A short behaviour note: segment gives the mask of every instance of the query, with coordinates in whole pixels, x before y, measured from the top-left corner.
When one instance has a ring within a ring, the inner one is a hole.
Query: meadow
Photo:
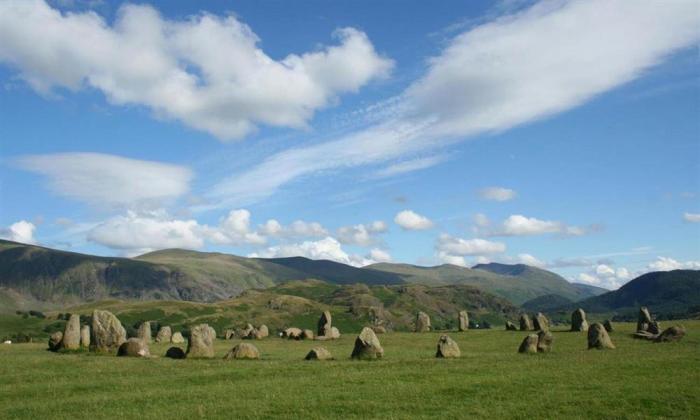
[[[618,349],[605,351],[586,350],[586,334],[554,329],[555,341],[551,354],[522,355],[515,352],[526,333],[497,330],[475,330],[448,334],[458,342],[462,352],[461,359],[443,360],[433,358],[439,333],[390,333],[379,336],[385,351],[384,359],[376,361],[350,361],[355,335],[346,330],[341,339],[331,342],[289,341],[275,337],[253,342],[261,350],[263,361],[222,361],[222,356],[240,340],[217,340],[215,360],[173,360],[161,357],[147,359],[123,358],[86,353],[58,354],[46,351],[45,343],[0,345],[0,419],[156,418],[387,418],[392,419],[437,417],[452,418],[700,418],[700,321],[681,321],[689,332],[681,342],[659,344],[632,339],[633,324],[616,324],[617,330],[610,335]],[[318,345],[327,347],[337,360],[324,362],[302,360],[309,349]],[[171,344],[150,344],[152,355],[162,356]]]

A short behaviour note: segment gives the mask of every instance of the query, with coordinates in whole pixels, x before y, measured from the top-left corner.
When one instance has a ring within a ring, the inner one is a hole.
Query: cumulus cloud
[[[656,261],[648,264],[648,269],[651,271],[668,271],[680,269],[691,269],[696,270],[700,269],[700,261],[688,261],[682,262],[669,257],[658,256]]]
[[[372,259],[371,256],[364,257],[356,255],[351,255],[344,251],[340,242],[331,236],[315,241],[305,241],[300,243],[275,245],[248,255],[249,257],[260,258],[271,258],[294,257],[299,256],[317,260],[329,260],[359,267],[379,262],[379,260]],[[388,256],[388,254],[379,254],[375,252],[375,256]]]
[[[433,227],[433,222],[426,217],[416,213],[411,210],[404,210],[396,214],[394,221],[395,223],[405,230],[424,230],[429,229]]]
[[[0,228],[0,238],[16,242],[28,244],[35,244],[34,234],[36,227],[34,224],[25,220],[21,220],[14,223],[6,228]]]
[[[597,264],[590,267],[589,271],[582,273],[580,273],[576,279],[579,282],[612,290],[617,289],[631,279],[634,275],[627,268],[623,267],[615,268],[607,264]]]
[[[223,180],[210,193],[211,197],[245,204],[269,196],[282,186],[300,177],[329,169],[374,164],[426,152],[486,132],[497,132],[553,115],[580,105],[603,93],[637,78],[675,52],[696,45],[700,35],[700,17],[695,0],[682,0],[671,2],[641,2],[595,0],[591,1],[550,1],[538,3],[527,9],[474,27],[454,38],[443,52],[430,60],[427,73],[403,92],[397,112],[373,126],[324,143],[282,151],[267,158],[257,166]]]
[[[260,232],[265,235],[275,237],[322,237],[328,235],[328,231],[319,222],[308,222],[301,220],[297,220],[293,222],[288,226],[284,226],[275,219],[270,219],[264,224],[260,226]]]
[[[9,0],[0,3],[0,59],[16,68],[23,79],[39,92],[48,93],[55,87],[77,90],[88,87],[100,90],[114,105],[133,104],[146,106],[157,115],[176,119],[191,127],[208,132],[223,140],[241,138],[254,130],[257,124],[303,128],[316,111],[333,103],[339,94],[356,91],[371,80],[386,76],[394,63],[377,53],[365,33],[352,28],[340,28],[333,34],[338,44],[301,54],[290,54],[280,60],[271,59],[259,46],[260,40],[253,30],[232,15],[220,16],[204,13],[181,20],[166,20],[152,6],[127,4],[120,8],[112,25],[93,11],[65,13],[51,7],[42,0]]]
[[[370,251],[369,255],[369,259],[373,260],[375,262],[390,262],[392,261],[392,257],[388,251],[377,248],[375,248]]]
[[[23,169],[46,176],[48,180],[48,186],[53,193],[93,205],[112,207],[151,206],[159,204],[163,201],[179,197],[188,191],[192,173],[187,167],[151,161],[131,159],[113,155],[94,153],[61,153],[55,154],[25,156],[18,159],[17,164]]]
[[[489,236],[525,236],[549,234],[558,234],[564,236],[581,236],[597,229],[596,226],[585,227],[573,226],[568,225],[562,222],[556,221],[543,220],[532,217],[528,217],[517,214],[508,217],[498,226],[491,229],[481,227],[477,225],[477,231]]]
[[[437,252],[442,252],[447,255],[466,256],[476,256],[503,253],[506,249],[506,245],[499,242],[495,242],[479,238],[469,239],[464,239],[445,234],[441,234],[438,238],[436,246]]]
[[[700,223],[700,213],[690,213],[686,212],[683,217],[686,222],[695,223]]]
[[[487,187],[479,191],[479,195],[482,199],[496,201],[507,201],[511,200],[515,198],[517,194],[514,190],[506,188],[500,187]]]
[[[378,239],[376,235],[386,232],[388,228],[385,222],[381,221],[375,221],[368,224],[360,224],[352,226],[347,226],[339,228],[337,232],[337,239],[343,244],[347,244],[363,246],[370,246],[377,243]]]

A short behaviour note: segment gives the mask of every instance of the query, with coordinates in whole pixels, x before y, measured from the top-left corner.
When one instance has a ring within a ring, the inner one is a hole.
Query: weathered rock
[[[70,350],[78,350],[80,347],[80,316],[77,314],[72,314],[67,322],[63,333],[63,337],[60,346],[61,349]]]
[[[295,327],[291,327],[286,329],[283,331],[283,337],[290,339],[300,340],[302,337],[303,331],[300,329]]]
[[[685,336],[686,332],[685,327],[679,325],[673,326],[668,328],[662,332],[655,338],[654,342],[664,342],[679,341]]]
[[[211,335],[213,338],[213,340],[215,340],[217,336],[216,330],[213,327],[209,326],[209,330]]]
[[[144,343],[149,344],[151,343],[151,328],[149,320],[141,323],[137,331],[137,338],[141,339]]]
[[[458,314],[458,327],[459,331],[467,331],[469,328],[469,321],[468,312],[466,311],[460,311]]]
[[[91,348],[97,351],[103,352],[116,351],[126,340],[126,331],[117,317],[108,311],[100,310],[94,310],[92,315],[91,342]]]
[[[157,334],[155,342],[159,343],[168,343],[171,341],[172,335],[172,330],[170,326],[164,326],[159,329],[159,330]]]
[[[532,322],[530,318],[527,314],[522,314],[519,319],[519,327],[521,331],[528,331],[533,330],[533,326]]]
[[[185,342],[183,335],[182,336],[181,332],[175,332],[174,334],[173,332],[171,339],[171,343],[176,344],[180,344]]]
[[[230,340],[234,338],[236,335],[236,333],[234,329],[226,329],[224,332],[224,337],[226,340]]]
[[[436,357],[439,358],[460,358],[461,354],[458,344],[452,339],[446,335],[442,335],[439,339],[437,346]]]
[[[302,339],[307,340],[313,340],[314,338],[313,331],[309,329],[306,329],[302,331]]]
[[[550,352],[552,348],[554,337],[552,333],[548,330],[540,330],[537,335],[538,339],[537,344],[537,352]]]
[[[649,323],[647,331],[653,334],[657,335],[661,333],[661,328],[658,322],[656,321],[651,321],[653,322]]]
[[[89,348],[90,344],[90,336],[91,338],[90,328],[88,325],[84,325],[81,327],[80,336],[81,346],[85,348]]]
[[[430,331],[431,327],[430,318],[425,312],[419,311],[416,317],[415,326],[415,332],[426,332]]]
[[[190,329],[190,335],[187,348],[187,358],[214,358],[214,350],[213,345],[215,340],[215,336],[213,332],[213,329],[206,324],[200,324]]]
[[[580,332],[588,330],[588,324],[586,318],[586,313],[582,308],[578,308],[572,313],[571,320],[571,331],[578,331]]]
[[[257,333],[256,338],[259,339],[265,338],[269,336],[269,330],[267,326],[263,324],[264,325],[260,325],[257,329]]]
[[[367,327],[364,327],[361,332],[356,338],[353,351],[350,358],[357,359],[377,359],[383,357],[384,351],[378,339],[373,330]]]
[[[247,343],[240,343],[235,346],[224,356],[224,360],[239,359],[260,359],[260,353],[258,349],[253,344]]]
[[[517,326],[510,321],[506,321],[505,328],[508,331],[516,331],[518,330]]]
[[[331,330],[331,337],[332,339],[336,339],[340,338],[341,334],[338,328],[334,327],[332,327]]]
[[[372,329],[375,333],[376,334],[385,334],[387,331],[385,327],[380,325],[376,326],[373,326]]]
[[[521,353],[537,353],[538,336],[535,334],[528,334],[523,341],[519,347],[518,352]]]
[[[603,323],[605,330],[609,333],[614,331],[614,327],[611,321],[608,319],[609,320],[605,320],[604,325]]]
[[[333,358],[330,352],[326,348],[322,347],[316,347],[311,349],[307,355],[305,356],[305,360],[332,360]]]
[[[541,330],[548,330],[549,328],[549,321],[543,313],[539,312],[533,317],[533,325],[534,329],[538,331]]]
[[[324,311],[321,316],[318,322],[317,327],[317,336],[331,336],[332,321],[332,317],[330,311]]]
[[[184,350],[179,347],[171,347],[165,352],[165,357],[175,359],[184,359],[186,358],[186,354]]]
[[[117,352],[117,356],[126,357],[149,357],[150,355],[149,349],[147,343],[143,340],[139,338],[129,338],[128,340],[120,345]]]
[[[253,325],[249,323],[250,324],[247,324],[245,328],[240,332],[240,336],[243,338],[252,338],[252,333],[253,333],[255,329]]]
[[[634,333],[633,332],[632,337],[636,339],[642,339],[651,341],[656,339],[657,337],[658,336],[647,331],[638,331]]]
[[[598,323],[593,323],[590,327],[588,331],[588,349],[596,348],[597,349],[614,349],[615,347],[612,342],[606,330],[602,324]]]
[[[647,307],[641,307],[638,316],[637,327],[637,331],[648,331],[649,325],[652,321],[651,315]]]
[[[54,351],[55,351],[59,350],[63,336],[63,332],[58,331],[53,333],[49,336],[48,345],[49,350]]]

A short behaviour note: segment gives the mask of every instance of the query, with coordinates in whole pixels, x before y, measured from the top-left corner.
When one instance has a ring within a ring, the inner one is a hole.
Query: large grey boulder
[[[332,327],[332,317],[330,311],[324,311],[318,321],[317,326],[317,336],[330,336]]]
[[[469,328],[469,321],[468,312],[463,310],[458,313],[458,330],[461,331],[467,331]]]
[[[91,335],[90,328],[88,325],[83,325],[80,332],[81,346],[85,348],[89,348],[90,344],[90,339]]]
[[[686,332],[685,327],[679,325],[673,326],[668,328],[662,332],[655,338],[654,342],[664,342],[679,341],[685,336]]]
[[[537,352],[550,352],[552,348],[554,337],[552,333],[548,330],[540,330],[537,335],[538,339],[537,344]]]
[[[326,348],[322,347],[316,347],[311,349],[307,355],[305,356],[305,360],[332,360],[333,358],[330,352]]]
[[[260,359],[260,353],[256,346],[252,344],[248,343],[240,343],[235,346],[224,356],[224,360],[241,359]]]
[[[168,343],[171,341],[172,335],[172,331],[170,326],[164,326],[159,329],[159,330],[157,334],[155,342],[159,343]]]
[[[101,352],[105,352],[116,351],[122,343],[126,342],[126,331],[117,317],[108,311],[100,310],[94,310],[92,315],[91,342],[91,349]]]
[[[58,331],[53,333],[49,336],[48,345],[48,349],[52,351],[57,351],[61,348],[60,347],[63,336],[63,332]]]
[[[588,324],[585,311],[581,308],[577,308],[572,314],[571,319],[571,331],[576,331],[580,332],[588,330]]]
[[[538,336],[535,334],[528,334],[522,342],[518,349],[518,353],[537,353],[538,351],[537,347],[538,341]]]
[[[458,344],[452,339],[446,335],[442,335],[438,341],[436,355],[435,357],[440,358],[460,358],[461,354]]]
[[[376,335],[372,329],[367,327],[364,327],[361,332],[356,338],[353,351],[350,358],[357,359],[378,359],[383,357],[384,351]]]
[[[588,349],[614,349],[615,347],[612,342],[605,328],[602,324],[598,323],[593,323],[590,327],[588,331]]]
[[[117,356],[124,357],[149,357],[150,355],[149,349],[147,343],[143,340],[139,338],[129,338],[128,340],[120,345],[117,352]]]
[[[529,331],[534,329],[533,326],[532,322],[530,318],[527,314],[522,314],[519,319],[519,327],[521,331]]]
[[[149,344],[151,343],[151,326],[149,321],[146,321],[141,323],[137,331],[137,338],[141,339],[144,343]]]
[[[421,311],[417,313],[415,324],[415,332],[426,332],[430,331],[431,327],[430,319],[429,315]]]
[[[80,316],[77,314],[72,314],[67,322],[64,330],[63,335],[62,341],[60,347],[61,349],[70,350],[76,350],[80,349]]]
[[[549,321],[543,313],[539,312],[533,317],[533,325],[534,329],[538,331],[541,330],[548,330],[549,328]]]
[[[187,348],[187,358],[214,358],[214,350],[213,346],[215,339],[215,334],[213,329],[206,324],[200,324],[190,329],[190,335]]]

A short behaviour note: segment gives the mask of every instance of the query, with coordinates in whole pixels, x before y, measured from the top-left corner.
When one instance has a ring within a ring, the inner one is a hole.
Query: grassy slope
[[[44,351],[44,344],[0,346],[0,418],[34,419],[131,418],[320,418],[531,418],[698,418],[700,411],[697,384],[700,379],[700,321],[686,321],[689,335],[680,343],[656,344],[630,338],[633,324],[620,324],[612,337],[618,349],[609,351],[586,350],[584,333],[556,332],[553,353],[526,356],[515,353],[524,333],[486,330],[450,334],[461,345],[462,359],[440,360],[433,358],[438,333],[415,334],[396,333],[379,336],[385,351],[385,359],[371,363],[348,360],[354,337],[347,333],[339,341],[323,343],[338,360],[330,362],[307,362],[300,360],[317,342],[296,342],[273,338],[253,343],[262,351],[263,361],[224,361],[220,359],[235,342],[216,341],[216,360],[129,359],[87,354],[60,355]],[[167,345],[151,345],[151,353],[162,357]]]

